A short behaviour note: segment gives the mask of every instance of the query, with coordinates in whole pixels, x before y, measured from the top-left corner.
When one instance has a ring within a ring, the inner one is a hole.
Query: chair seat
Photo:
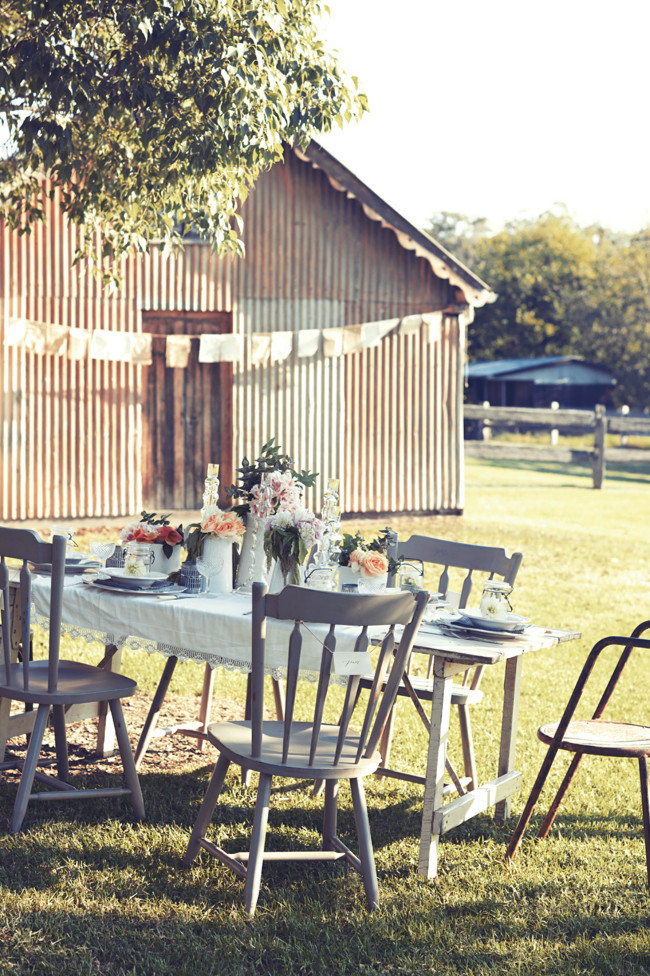
[[[632,724],[593,719],[571,721],[559,747],[565,750],[598,755],[637,757],[650,754],[650,727]],[[538,737],[549,745],[552,741],[559,723],[544,724],[538,731]]]
[[[11,666],[8,684],[0,683],[0,698],[6,698],[35,704],[64,705],[113,700],[131,696],[135,692],[137,685],[135,681],[123,675],[82,663],[63,660],[59,661],[58,691],[54,694],[48,692],[48,662],[44,659],[30,662],[28,690],[24,690],[22,664],[15,664]]]
[[[291,722],[291,762],[282,763],[282,752],[284,725],[281,721],[265,721],[262,725],[262,739],[261,756],[253,758],[251,754],[251,722],[243,720],[211,724],[207,731],[208,738],[217,749],[232,761],[247,768],[274,775],[302,778],[328,779],[357,778],[374,772],[380,764],[381,758],[378,750],[372,757],[355,761],[360,737],[351,730],[346,737],[339,762],[332,766],[332,759],[339,733],[339,726],[323,725],[320,730],[319,740],[313,765],[308,763],[313,723]]]

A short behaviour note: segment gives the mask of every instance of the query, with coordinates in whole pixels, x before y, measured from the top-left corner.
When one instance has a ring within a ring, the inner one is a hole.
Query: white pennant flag
[[[218,362],[240,362],[243,357],[243,337],[238,334],[204,334],[200,336],[199,363]]]
[[[271,343],[270,354],[271,362],[278,362],[285,361],[291,354],[293,346],[293,332],[275,332],[271,334]]]
[[[320,345],[321,334],[319,329],[306,329],[297,332],[297,357],[309,357],[317,355]]]

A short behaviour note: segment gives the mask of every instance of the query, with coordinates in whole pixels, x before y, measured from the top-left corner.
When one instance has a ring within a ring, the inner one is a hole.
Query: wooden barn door
[[[221,483],[229,486],[232,480],[232,366],[227,363],[198,363],[199,335],[232,332],[232,315],[228,312],[151,311],[142,313],[144,331],[154,334],[152,345],[152,365],[143,369],[143,503],[147,511],[161,513],[200,508],[204,481],[208,462],[219,462]],[[188,335],[193,337],[187,367],[166,367],[166,339],[167,335]]]

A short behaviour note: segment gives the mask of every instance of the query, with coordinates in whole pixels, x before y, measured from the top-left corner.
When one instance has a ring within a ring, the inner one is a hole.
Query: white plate
[[[122,581],[126,585],[134,589],[145,589],[150,587],[167,579],[168,574],[156,572],[151,572],[142,576],[135,576],[129,573],[124,568],[110,567],[101,570],[101,576],[108,576],[113,579]]]
[[[509,613],[504,617],[486,617],[478,611],[463,609],[458,613],[474,627],[491,631],[521,633],[530,622],[529,618],[513,613]]]
[[[474,638],[481,638],[486,641],[497,642],[504,640],[510,640],[517,639],[523,635],[510,631],[502,631],[490,630],[483,628],[473,627],[458,620],[456,621],[446,621],[440,624],[440,628],[451,635],[461,637],[465,635]]]
[[[66,559],[65,570],[65,575],[78,575],[83,574],[86,570],[96,568],[96,562],[92,560],[70,563]],[[43,563],[41,564],[31,564],[33,571],[38,574],[45,575],[51,575],[52,563]]]
[[[136,595],[157,596],[163,594],[173,594],[185,592],[185,587],[172,583],[166,586],[161,586],[145,589],[115,585],[99,579],[88,580],[86,585],[103,590],[105,592],[112,592],[121,594]]]

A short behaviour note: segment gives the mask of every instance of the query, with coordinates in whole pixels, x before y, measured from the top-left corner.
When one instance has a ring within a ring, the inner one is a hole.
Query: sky
[[[403,215],[422,228],[434,212],[445,211],[486,218],[495,232],[510,220],[534,218],[548,211],[564,211],[581,226],[601,225],[614,231],[633,232],[650,224],[650,0],[547,0],[543,3],[516,0],[326,0],[332,15],[324,18],[321,34],[329,50],[337,50],[341,67],[359,78],[359,87],[367,94],[371,111],[360,121],[319,139],[328,150]]]

